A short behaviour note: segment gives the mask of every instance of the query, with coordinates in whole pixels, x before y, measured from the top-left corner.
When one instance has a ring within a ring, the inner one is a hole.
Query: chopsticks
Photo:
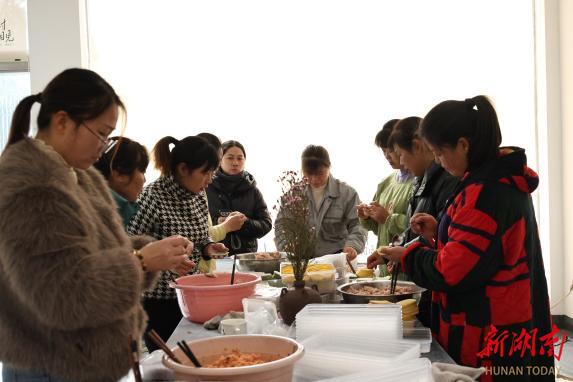
[[[135,381],[138,382],[142,382],[141,369],[140,371],[139,356],[137,340],[136,342],[132,337],[133,336],[129,336],[129,347],[131,359],[132,367],[134,375]]]
[[[230,284],[232,285],[234,284],[234,280],[236,267],[236,261],[237,253],[234,253],[233,258],[233,264],[232,268],[231,279]]]
[[[390,291],[390,295],[393,295],[395,292],[398,279],[398,275],[400,271],[400,263],[394,263],[394,264],[391,275]]]
[[[147,332],[148,337],[158,346],[164,351],[166,355],[174,361],[180,364],[182,364],[182,363],[174,354],[169,348],[166,344],[157,333],[155,330],[151,329],[151,330]]]
[[[349,261],[347,257],[346,259],[347,263],[349,267],[352,272],[352,273],[356,274],[356,272],[353,266],[352,265],[350,259]]]
[[[181,341],[177,342],[178,347],[182,350],[182,351],[191,361],[194,365],[196,367],[201,367],[200,363],[191,350],[185,341]]]
[[[182,363],[174,354],[168,347],[155,330],[151,329],[151,330],[147,332],[148,337],[165,352],[165,354],[169,357],[174,361],[182,365]],[[183,340],[176,343],[182,351],[191,361],[196,367],[201,367],[200,363],[191,350],[187,344]]]

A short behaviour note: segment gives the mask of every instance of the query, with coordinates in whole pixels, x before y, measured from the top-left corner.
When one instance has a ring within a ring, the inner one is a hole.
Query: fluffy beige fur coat
[[[134,247],[139,247],[147,242],[148,238],[137,238],[132,241],[126,234],[104,179],[95,169],[73,170],[65,165],[61,157],[45,148],[37,141],[26,139],[6,148],[0,159],[0,361],[18,369],[42,371],[74,381],[116,381],[129,371],[128,335],[139,339],[145,324],[145,315],[140,305],[140,296],[143,289],[150,286],[154,275],[144,274],[136,258],[131,254]]]

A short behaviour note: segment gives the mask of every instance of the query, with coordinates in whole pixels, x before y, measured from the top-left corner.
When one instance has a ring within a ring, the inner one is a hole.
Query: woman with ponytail
[[[208,222],[209,212],[206,198],[204,194],[205,190],[211,182],[214,172],[219,167],[219,156],[217,150],[202,137],[191,136],[178,140],[168,135],[158,141],[152,152],[156,167],[161,173],[161,177],[144,188],[138,199],[139,208],[127,227],[128,233],[135,235],[149,235],[159,239],[172,235],[181,235],[194,242],[195,246],[191,258],[196,264],[204,256],[228,251],[222,243],[213,243],[208,232]],[[175,291],[168,286],[175,276],[187,274],[190,270],[183,267],[175,272],[167,271],[163,272],[155,288],[144,292],[143,305],[149,317],[148,327],[155,330],[166,342],[182,318]],[[150,341],[145,341],[150,352],[158,348]]]
[[[129,372],[128,338],[140,339],[145,325],[145,315],[140,305],[140,296],[143,290],[151,287],[158,271],[175,268],[188,261],[185,256],[193,249],[189,240],[179,236],[155,243],[151,237],[127,237],[104,179],[92,165],[108,147],[108,137],[115,128],[122,103],[112,87],[96,73],[85,69],[68,69],[55,77],[41,93],[22,99],[14,113],[8,144],[0,158],[0,287],[2,294],[0,301],[0,360],[3,364],[1,379],[5,382],[116,381]],[[29,138],[30,110],[35,102],[40,103],[37,136]]]
[[[542,340],[553,337],[547,287],[536,220],[531,197],[539,182],[537,174],[528,167],[524,150],[516,147],[501,147],[501,132],[494,107],[486,97],[478,96],[464,101],[445,101],[434,107],[422,121],[421,130],[423,137],[444,169],[461,180],[439,221],[427,214],[415,214],[411,220],[411,229],[421,235],[420,240],[408,247],[383,248],[384,257],[393,261],[401,261],[403,269],[415,283],[432,291],[432,330],[436,338],[458,364],[475,367],[483,366],[490,369],[481,377],[481,381],[554,381],[552,372],[545,375],[530,372],[541,367],[553,370],[553,342]],[[525,371],[521,374],[494,373],[503,367]],[[503,342],[506,335],[506,352],[503,344],[493,345],[497,341]],[[514,346],[519,346],[520,338],[524,341],[516,352]],[[531,341],[523,336],[536,336]]]

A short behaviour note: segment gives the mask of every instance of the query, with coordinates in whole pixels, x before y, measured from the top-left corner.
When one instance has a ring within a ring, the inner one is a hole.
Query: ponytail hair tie
[[[42,99],[42,92],[40,92],[36,94],[35,97],[36,102],[41,103]]]
[[[471,110],[477,110],[477,106],[473,98],[466,98],[464,102],[466,107]]]
[[[173,137],[168,137],[170,138],[169,140],[170,144],[173,144],[174,149],[177,146],[180,141],[177,139]]]

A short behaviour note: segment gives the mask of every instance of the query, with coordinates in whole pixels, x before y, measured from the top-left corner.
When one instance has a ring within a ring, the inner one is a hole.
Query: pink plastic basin
[[[234,285],[230,285],[231,273],[215,273],[216,277],[207,277],[202,274],[181,277],[176,280],[177,285],[175,285],[180,308],[184,317],[193,322],[202,323],[217,315],[223,315],[231,311],[243,311],[242,299],[251,296],[254,292],[256,285],[262,279],[254,274],[235,272]]]

